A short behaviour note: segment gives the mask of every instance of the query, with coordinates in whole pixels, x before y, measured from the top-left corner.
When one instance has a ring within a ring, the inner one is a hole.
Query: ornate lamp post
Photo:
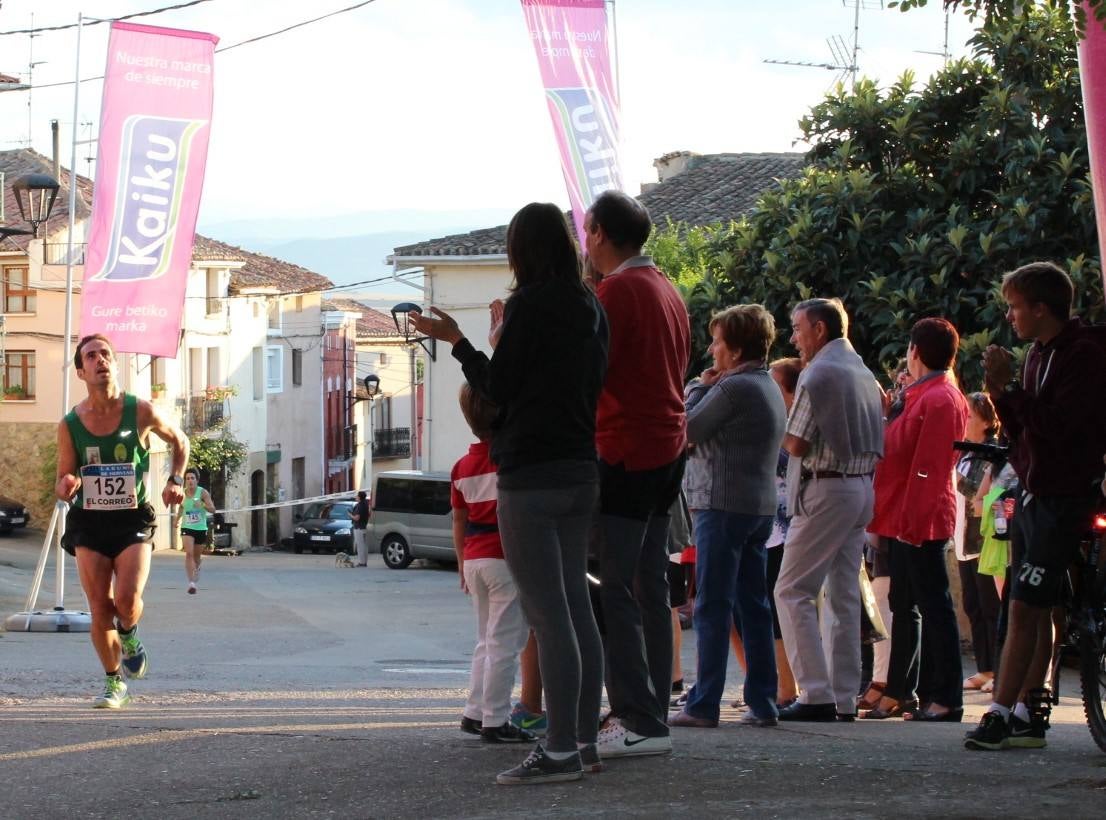
[[[59,182],[49,175],[36,173],[22,176],[12,183],[12,190],[16,197],[21,218],[31,226],[31,230],[7,226],[0,226],[0,240],[15,235],[31,235],[37,238],[39,226],[48,220],[53,208],[59,188]]]

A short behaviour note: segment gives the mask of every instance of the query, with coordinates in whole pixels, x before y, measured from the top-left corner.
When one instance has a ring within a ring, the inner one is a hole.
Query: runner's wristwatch
[[[184,486],[184,480],[182,476],[178,474],[173,474],[169,476],[168,481],[169,482],[178,486]]]

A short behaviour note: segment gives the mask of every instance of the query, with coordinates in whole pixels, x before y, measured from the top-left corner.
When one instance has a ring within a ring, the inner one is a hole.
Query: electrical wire
[[[211,0],[190,0],[190,2],[185,2],[174,5],[146,11],[133,13],[113,18],[97,18],[89,17],[86,22],[82,22],[82,26],[91,26],[106,22],[114,22],[186,8],[210,1]],[[35,36],[45,32],[50,32],[76,28],[78,24],[73,23],[49,27],[40,27],[29,29],[4,31],[0,32],[0,36],[24,34]]]
[[[215,49],[215,53],[225,52],[243,45],[258,42],[331,17],[361,8],[372,3],[377,0],[362,0],[364,1],[353,5],[318,17],[303,21],[275,31],[260,35],[229,45],[221,47]],[[76,81],[70,80],[45,84],[36,84],[25,89],[18,90],[34,90],[73,85]],[[104,79],[104,74],[92,77],[82,78],[79,82],[84,83]],[[196,0],[196,2],[206,2],[209,0]]]

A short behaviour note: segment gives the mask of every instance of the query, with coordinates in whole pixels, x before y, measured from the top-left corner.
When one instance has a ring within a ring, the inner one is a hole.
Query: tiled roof
[[[274,287],[284,293],[293,293],[319,291],[333,287],[333,282],[326,277],[295,264],[253,252],[196,234],[193,250],[193,262],[238,261],[245,263],[242,267],[231,271],[230,287],[232,291],[261,287]]]
[[[805,155],[798,153],[731,154],[692,155],[686,169],[642,193],[638,198],[647,208],[655,224],[663,227],[669,219],[674,223],[682,222],[691,225],[704,225],[735,220],[752,209],[763,192],[774,186],[776,180],[798,176],[805,162]]]
[[[805,163],[805,155],[800,153],[731,153],[727,154],[689,155],[686,169],[641,193],[637,198],[648,208],[654,224],[663,228],[669,221],[694,225],[705,225],[737,219],[752,208],[760,194],[774,185],[777,179],[797,176]],[[460,234],[395,248],[394,257],[501,255],[506,253],[506,225]],[[683,152],[675,152],[665,157],[678,157]]]
[[[17,199],[11,189],[11,184],[20,177],[34,173],[54,176],[53,161],[31,149],[0,150],[0,170],[4,175],[3,191],[5,226],[22,228],[29,227],[21,222]],[[40,226],[40,237],[65,228],[68,220],[69,184],[70,175],[68,169],[61,168],[58,181],[60,186],[50,218],[46,226]],[[81,219],[87,218],[91,212],[92,190],[92,180],[77,174],[76,218]],[[29,235],[8,237],[0,242],[0,250],[13,250],[26,251],[32,239]]]
[[[356,333],[357,337],[375,337],[380,338],[398,336],[399,334],[393,320],[390,316],[351,299],[325,299],[321,308],[325,311],[331,310],[336,311],[355,312],[359,314]]]

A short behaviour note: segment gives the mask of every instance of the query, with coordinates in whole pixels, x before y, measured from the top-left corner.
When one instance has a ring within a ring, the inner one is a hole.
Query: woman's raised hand
[[[497,299],[489,304],[490,322],[490,329],[488,338],[489,344],[494,350],[502,333],[502,328],[505,309],[505,305],[502,299]]]
[[[436,307],[431,307],[430,311],[438,318],[433,318],[418,312],[412,311],[410,315],[411,322],[418,331],[432,338],[452,344],[456,344],[463,336],[455,320],[447,313]]]

